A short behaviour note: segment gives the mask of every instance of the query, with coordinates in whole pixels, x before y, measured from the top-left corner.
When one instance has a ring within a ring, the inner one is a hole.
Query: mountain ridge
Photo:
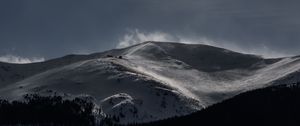
[[[272,59],[265,59],[259,56],[239,53],[221,48],[214,47],[206,45],[193,45],[162,42],[145,42],[130,47],[86,55],[71,55],[39,63],[19,65],[0,63],[0,95],[5,98],[10,99],[19,99],[23,95],[30,93],[37,93],[47,95],[51,95],[51,93],[57,93],[66,97],[70,97],[85,94],[95,98],[97,104],[105,106],[103,109],[105,114],[118,117],[121,124],[133,122],[148,122],[176,116],[186,115],[202,109],[247,91],[279,84],[282,83],[293,83],[293,80],[298,80],[298,72],[300,68],[300,58],[296,57]],[[4,68],[10,66],[9,70]],[[17,78],[13,76],[20,74]],[[5,81],[1,80],[3,77]]]

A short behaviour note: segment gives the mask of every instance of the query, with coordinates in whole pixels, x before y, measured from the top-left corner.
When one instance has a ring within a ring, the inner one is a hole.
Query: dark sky
[[[177,41],[192,43],[203,43],[227,48],[243,52],[260,54],[269,57],[300,54],[300,0],[0,0],[0,59],[7,56],[23,57],[28,59],[37,58],[43,58],[48,59],[62,56],[72,53],[87,53],[98,52],[135,43],[146,40]]]

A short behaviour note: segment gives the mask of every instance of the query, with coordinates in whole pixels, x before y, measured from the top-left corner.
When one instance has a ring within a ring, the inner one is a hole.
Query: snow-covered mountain
[[[97,53],[89,55],[71,55],[56,59],[40,63],[26,64],[14,64],[0,63],[0,97],[12,100],[20,99],[22,95],[30,93],[37,93],[47,95],[57,94],[69,97],[84,95],[88,95],[94,97],[96,103],[102,107],[103,111],[106,115],[114,116],[120,118],[120,123],[143,122],[152,121],[171,117],[185,115],[197,111],[246,91],[278,84],[290,84],[299,82],[300,57],[292,57],[272,59],[265,59],[259,56],[239,53],[225,49],[204,45],[192,45],[175,43],[159,42],[145,42],[140,44],[125,48],[112,50],[101,53]]]

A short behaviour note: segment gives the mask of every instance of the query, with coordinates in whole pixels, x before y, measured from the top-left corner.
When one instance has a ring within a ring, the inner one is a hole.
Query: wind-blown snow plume
[[[24,64],[28,63],[41,62],[46,60],[43,58],[39,58],[35,57],[31,58],[26,58],[18,56],[12,55],[3,55],[5,56],[0,56],[0,62],[14,63],[19,64]]]
[[[137,44],[142,42],[149,41],[157,41],[168,42],[175,41],[179,40],[177,39],[173,36],[167,33],[162,32],[158,31],[148,33],[144,32],[139,31],[141,30],[136,29],[134,30],[129,30],[129,32],[123,36],[124,37],[120,39],[118,44],[117,47],[117,48],[121,48],[126,47]]]
[[[181,43],[192,44],[202,44],[209,45],[217,47],[225,48],[230,50],[242,53],[258,55],[262,56],[265,58],[276,58],[281,57],[292,56],[292,55],[285,52],[281,52],[280,50],[275,50],[270,48],[265,45],[261,44],[261,45],[255,48],[245,48],[238,45],[234,43],[226,42],[223,43],[218,41],[215,41],[205,37],[193,38],[192,39],[188,37],[182,36],[175,36],[178,38]]]
[[[201,44],[210,45],[212,46],[224,48],[238,52],[250,54],[260,55],[266,58],[275,58],[280,57],[291,56],[291,55],[284,52],[280,52],[280,51],[269,48],[265,45],[261,45],[255,48],[248,48],[242,47],[238,45],[233,42],[223,41],[216,41],[211,39],[204,36],[193,37],[187,36],[170,34],[165,32],[158,31],[150,32],[143,32],[138,29],[133,29],[135,30],[129,30],[129,32],[124,35],[119,41],[117,48],[122,48],[130,46],[147,41],[171,42],[176,42],[188,44]]]
[[[191,39],[191,38],[179,35],[174,35],[164,32],[159,31],[149,32],[142,32],[138,29],[133,29],[135,30],[129,30],[129,32],[124,35],[120,40],[119,38],[119,44],[118,42],[117,48],[121,48],[130,46],[147,41],[151,41],[168,42],[176,42],[188,44],[203,44],[208,45],[217,46],[217,43],[204,37],[200,37],[196,39]]]

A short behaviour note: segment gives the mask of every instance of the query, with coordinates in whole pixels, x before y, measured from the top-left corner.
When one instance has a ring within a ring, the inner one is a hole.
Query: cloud
[[[225,40],[221,41],[215,41],[206,37],[201,36],[195,37],[180,35],[171,35],[173,34],[158,31],[150,32],[142,32],[138,29],[134,29],[136,30],[129,30],[129,32],[124,35],[119,41],[117,48],[122,48],[130,46],[147,41],[171,42],[175,42],[189,44],[203,44],[223,48],[242,53],[248,54],[252,54],[261,56],[265,58],[275,58],[288,56],[292,56],[292,54],[272,49],[267,46],[263,44],[259,45],[256,47],[247,48],[234,43],[235,42],[229,42]]]
[[[0,56],[0,62],[12,63],[21,64],[26,64],[28,63],[41,62],[46,60],[43,58],[39,58],[35,57],[31,58],[26,58],[18,56],[12,55],[3,55],[5,56]]]

